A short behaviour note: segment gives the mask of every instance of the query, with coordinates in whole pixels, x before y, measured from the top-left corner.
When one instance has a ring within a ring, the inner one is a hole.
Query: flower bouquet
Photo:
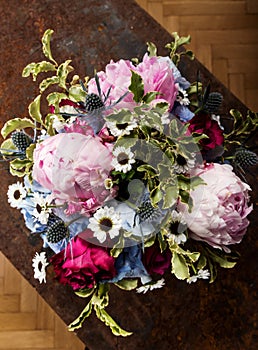
[[[229,269],[235,265],[238,255],[234,250],[234,245],[241,242],[249,224],[247,217],[253,208],[248,199],[250,188],[245,179],[245,171],[258,162],[257,155],[245,145],[245,140],[257,128],[258,115],[250,111],[243,117],[239,111],[231,109],[227,117],[232,123],[231,131],[225,132],[219,111],[223,98],[220,93],[211,91],[212,87],[203,85],[197,73],[197,82],[188,82],[181,74],[177,66],[183,54],[193,60],[193,53],[180,47],[189,43],[191,37],[180,37],[174,32],[174,41],[166,45],[168,57],[159,57],[154,43],[147,43],[147,52],[142,59],[111,61],[104,70],[82,80],[76,75],[70,76],[73,70],[70,59],[58,65],[52,55],[50,45],[53,30],[47,30],[41,40],[45,60],[28,64],[23,71],[24,78],[31,76],[35,82],[41,76],[39,94],[28,106],[28,117],[8,120],[1,130],[4,141],[1,146],[1,157],[10,163],[10,174],[23,179],[9,186],[7,195],[11,207],[20,209],[30,233],[30,240],[40,237],[43,249],[33,257],[34,276],[41,283],[46,282],[47,268],[52,265],[57,281],[72,288],[79,297],[88,298],[88,303],[77,319],[69,326],[70,330],[78,329],[94,309],[98,318],[111,328],[115,335],[127,336],[132,333],[125,330],[106,312],[110,283],[126,290],[141,293],[164,287],[165,282],[164,275],[167,270],[178,279],[191,283],[203,278],[213,282],[216,277],[217,265]],[[47,112],[42,114],[44,98],[48,102]]]

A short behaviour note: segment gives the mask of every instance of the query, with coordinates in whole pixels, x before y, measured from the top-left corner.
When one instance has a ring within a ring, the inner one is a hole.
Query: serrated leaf
[[[34,130],[35,126],[34,124],[30,119],[26,118],[15,118],[6,122],[3,127],[1,131],[1,133],[3,137],[4,138],[12,132],[18,129],[33,128]]]
[[[124,279],[120,281],[115,283],[115,285],[121,289],[129,291],[134,289],[136,288],[138,284],[138,280],[136,279]]]
[[[12,176],[23,177],[26,175],[27,175],[29,174],[25,171],[23,171],[17,170],[11,167],[11,164],[10,166],[10,173]]]
[[[172,262],[172,272],[178,279],[182,280],[186,279],[190,277],[189,270],[188,266],[184,257],[184,256],[181,255],[176,253],[177,252],[173,252],[172,257],[171,264]]]
[[[59,66],[57,72],[57,76],[59,79],[59,86],[65,90],[67,89],[66,82],[67,77],[69,73],[73,70],[73,67],[69,66],[69,65],[71,62],[71,60],[67,60]]]
[[[10,162],[10,167],[11,165],[12,169],[17,170],[21,170],[25,168],[25,171],[28,165],[31,166],[32,164],[32,162],[30,160],[26,159],[15,159]]]
[[[71,331],[73,331],[77,329],[81,328],[84,321],[87,317],[89,317],[92,311],[92,301],[90,301],[86,306],[81,313],[78,318],[77,318],[68,326],[68,330]]]
[[[102,283],[104,284],[100,284],[97,291],[94,294],[92,298],[92,303],[100,308],[105,308],[108,304],[109,300],[108,293],[109,289],[109,285],[106,283]]]
[[[131,122],[133,119],[133,114],[130,110],[126,109],[122,109],[117,112],[118,113],[113,113],[105,117],[106,120],[109,121],[114,122],[117,124],[123,124]]]
[[[7,138],[9,139],[4,140],[2,144],[1,145],[0,153],[3,155],[7,155],[6,156],[10,155],[10,152],[17,150],[13,143],[11,138]]]
[[[57,65],[57,62],[53,59],[50,46],[50,43],[52,35],[54,32],[53,30],[49,29],[47,29],[44,34],[42,38],[42,48],[44,55],[56,65]]]
[[[47,78],[42,81],[39,86],[40,92],[41,93],[42,93],[50,86],[54,84],[58,84],[59,82],[59,78],[56,76],[52,76],[54,77]]]
[[[138,139],[139,138],[125,137],[120,137],[116,142],[114,146],[114,148],[119,147],[132,148],[137,143]]]
[[[122,336],[124,337],[134,334],[131,332],[129,332],[121,328],[114,320],[105,310],[106,309],[101,309],[96,305],[94,305],[94,308],[96,312],[97,317],[109,327],[114,335],[118,336]]]
[[[144,86],[142,77],[138,74],[133,71],[131,71],[132,73],[131,79],[131,83],[128,90],[132,92],[134,96],[133,98],[136,103],[140,102],[141,101],[143,96],[144,96]]]
[[[40,105],[41,95],[38,95],[30,104],[28,108],[29,112],[29,114],[33,120],[34,119],[37,122],[41,124],[43,124],[42,117],[40,110]]]

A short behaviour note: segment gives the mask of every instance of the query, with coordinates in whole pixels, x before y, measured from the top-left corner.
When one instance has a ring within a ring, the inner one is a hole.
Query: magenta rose
[[[49,138],[38,144],[34,152],[34,157],[33,178],[44,187],[52,191],[53,198],[59,203],[67,202],[69,205],[69,212],[82,210],[83,213],[103,205],[104,201],[109,199],[114,195],[108,190],[106,190],[104,182],[108,177],[112,167],[111,163],[112,159],[112,144],[103,144],[101,138],[74,132],[70,133],[61,133]]]
[[[252,210],[252,206],[248,206],[249,197],[248,192],[250,188],[247,184],[243,182],[235,174],[231,166],[224,164],[223,165],[214,163],[202,168],[197,168],[193,174],[201,177],[207,185],[200,185],[194,190],[190,192],[194,204],[191,213],[188,211],[188,207],[184,204],[180,203],[177,208],[183,215],[182,217],[186,223],[189,229],[189,233],[190,237],[196,240],[203,241],[215,248],[221,248],[227,251],[231,251],[226,247],[229,245],[240,243],[246,231],[249,222],[247,216]]]
[[[133,94],[128,91],[131,80],[132,70],[137,73],[142,77],[144,85],[144,93],[155,91],[159,92],[156,98],[155,102],[163,101],[167,101],[172,109],[172,107],[176,98],[178,88],[175,82],[172,69],[168,61],[159,59],[158,57],[149,57],[146,53],[142,61],[138,66],[134,66],[129,60],[120,60],[116,62],[111,61],[106,67],[105,72],[102,71],[98,73],[99,80],[102,93],[108,97],[106,102],[107,106],[114,103],[126,93],[128,94],[115,106],[118,108],[127,108],[132,109],[136,104],[133,99]],[[98,91],[95,79],[91,79],[88,84],[88,92],[98,94]]]
[[[111,257],[107,249],[99,246],[94,245],[77,236],[68,245],[66,249],[55,255],[51,258],[51,262],[54,268],[57,280],[62,284],[68,284],[75,290],[86,288],[93,288],[98,281],[111,279],[117,274],[114,265],[115,259]]]
[[[144,253],[142,259],[144,265],[147,271],[150,275],[155,274],[163,275],[168,268],[170,267],[171,263],[171,253],[169,249],[167,249],[163,252],[161,253],[159,245],[156,243],[151,246],[147,248],[145,248]]]
[[[194,116],[189,122],[189,125],[190,123],[188,130],[192,133],[190,134],[195,133],[204,134],[208,136],[208,138],[205,138],[199,141],[202,148],[204,151],[208,151],[213,149],[218,146],[220,146],[223,144],[224,140],[223,132],[219,125],[217,121],[211,119],[210,115],[206,113],[202,112]]]

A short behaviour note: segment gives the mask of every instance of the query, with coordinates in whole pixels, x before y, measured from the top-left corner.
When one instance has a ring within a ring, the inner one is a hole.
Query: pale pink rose
[[[44,187],[52,191],[53,196],[58,202],[62,203],[67,202],[71,211],[77,211],[80,209],[84,214],[95,209],[104,203],[104,201],[112,197],[111,192],[107,190],[104,185],[104,181],[108,178],[110,170],[112,169],[111,163],[112,159],[112,145],[108,143],[108,147],[102,143],[100,138],[78,133],[61,133],[49,138],[37,145],[34,154],[33,178]]]
[[[206,185],[201,185],[191,192],[191,196],[193,200],[193,208],[191,213],[189,213],[186,206],[181,203],[178,207],[179,211],[183,212],[183,218],[186,222],[189,229],[190,237],[196,240],[203,241],[215,248],[221,248],[227,251],[231,251],[226,247],[229,245],[240,243],[244,235],[249,224],[247,216],[252,210],[252,206],[248,206],[249,197],[248,194],[250,187],[236,176],[231,166],[224,164],[211,164],[201,169],[196,169],[194,175],[198,175],[205,181]]]
[[[161,60],[157,57],[150,57],[146,54],[145,54],[142,61],[138,66],[134,66],[129,60],[120,60],[116,62],[111,61],[106,67],[105,72],[102,71],[98,73],[99,80],[102,93],[106,96],[109,96],[106,102],[106,107],[114,103],[127,92],[129,93],[115,106],[118,108],[127,108],[132,109],[136,104],[133,99],[133,94],[128,89],[130,85],[131,81],[132,70],[137,73],[142,77],[144,85],[144,93],[155,91],[160,93],[156,98],[156,102],[167,101],[172,109],[172,107],[176,98],[178,87],[175,82],[170,64],[166,60]],[[91,79],[88,84],[88,92],[98,94],[98,92],[95,79]]]

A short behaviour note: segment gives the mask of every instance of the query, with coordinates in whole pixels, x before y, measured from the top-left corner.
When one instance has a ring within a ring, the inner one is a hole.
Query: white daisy
[[[175,157],[174,170],[177,174],[182,173],[186,173],[188,172],[195,167],[195,156],[192,154],[191,158],[186,158],[183,156],[179,154]]]
[[[39,254],[36,252],[35,256],[32,261],[32,265],[34,269],[34,278],[39,280],[41,284],[44,281],[46,284],[46,267],[48,264],[46,257],[46,253],[44,252],[42,252]]]
[[[187,241],[187,237],[184,233],[180,233],[176,235],[174,234],[170,234],[169,233],[168,238],[173,240],[175,243],[179,245],[180,244],[182,244],[186,242]]]
[[[154,283],[150,283],[142,286],[136,289],[136,292],[139,293],[144,293],[144,294],[149,291],[153,291],[152,290],[161,288],[165,285],[165,281],[163,277],[162,279],[161,279]]]
[[[52,210],[49,206],[52,200],[52,199],[51,195],[48,195],[45,197],[37,192],[34,192],[32,199],[32,201],[34,205],[34,209],[32,215],[42,224],[47,224],[49,216]]]
[[[185,221],[182,217],[182,214],[178,212],[175,210],[173,210],[171,214],[172,222],[170,223],[171,229],[170,227],[171,231],[177,230],[176,231],[178,232],[176,234],[172,233],[169,233],[167,236],[168,238],[173,240],[173,241],[179,245],[185,243],[187,240],[187,235],[183,232],[186,230],[187,226]],[[174,227],[175,225],[175,229]]]
[[[190,276],[187,280],[187,283],[191,284],[192,283],[196,283],[198,278],[198,276],[196,275],[192,275],[194,276]]]
[[[21,182],[16,182],[18,183],[13,184],[8,187],[7,195],[8,197],[8,201],[11,207],[15,208],[19,208],[19,206],[22,202],[24,198],[25,198],[27,193],[25,188]]]
[[[176,96],[176,101],[180,103],[180,105],[185,105],[185,106],[190,104],[190,100],[188,99],[188,95],[186,91],[183,89],[179,87],[178,89],[177,98]]]
[[[111,163],[111,164],[115,169],[116,171],[120,171],[124,173],[125,173],[132,169],[132,165],[131,164],[135,163],[134,155],[133,152],[131,152],[130,148],[128,148],[117,146],[113,152],[114,157]]]
[[[107,127],[108,127],[110,131],[113,136],[117,137],[125,135],[130,135],[130,132],[137,127],[137,123],[133,121],[131,122],[121,124],[117,124],[114,122],[107,121]]]
[[[122,225],[122,221],[120,217],[119,213],[116,213],[114,208],[105,206],[104,208],[100,208],[95,212],[94,216],[89,219],[89,223],[88,228],[95,233],[92,235],[98,239],[100,243],[103,243],[106,239],[108,234],[111,239],[119,235],[119,232]]]

